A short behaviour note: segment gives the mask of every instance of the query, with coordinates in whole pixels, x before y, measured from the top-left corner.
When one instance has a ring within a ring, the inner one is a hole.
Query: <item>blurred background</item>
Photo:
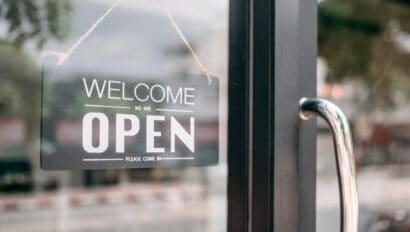
[[[360,208],[360,231],[410,231],[410,65],[410,1],[402,0],[320,0],[318,7],[318,20],[319,24],[318,39],[318,96],[329,99],[341,107],[348,117],[352,128],[357,168]],[[318,231],[336,231],[339,225],[339,204],[333,147],[330,133],[323,121],[319,121],[318,146],[317,211],[317,221]]]
[[[211,73],[220,77],[220,115],[210,115],[208,125],[219,123],[219,141],[204,137],[202,147],[212,152],[219,151],[220,161],[219,166],[204,168],[159,169],[43,172],[39,166],[39,129],[42,62],[45,57],[58,58],[60,53],[68,50],[116,1],[112,0],[28,0],[24,1],[0,0],[0,96],[0,231],[121,231],[226,231],[226,142],[228,1],[214,0],[176,0],[164,5],[175,18],[188,40]],[[319,0],[318,5],[318,96],[332,100],[346,112],[353,130],[360,199],[360,231],[410,231],[410,65],[410,0]],[[160,81],[162,77],[174,80],[189,80],[200,71],[170,23],[162,7],[154,1],[145,0],[139,1],[123,0],[86,40],[82,51],[84,55],[72,60],[68,67],[74,78],[88,73]],[[335,231],[339,228],[339,203],[333,149],[330,133],[323,121],[319,121],[318,146],[317,211],[317,229],[322,232]],[[73,137],[69,130],[78,124],[68,120],[61,120],[56,135],[61,146],[68,146]],[[215,128],[209,125],[203,134],[215,133]]]
[[[30,0],[21,1],[0,0],[0,87],[0,231],[158,231],[192,232],[211,231],[224,231],[226,227],[226,190],[227,174],[226,155],[227,61],[228,1],[212,0],[200,1],[178,0],[173,1],[127,0]],[[220,98],[210,98],[206,93],[199,96],[201,103],[195,110],[202,116],[198,118],[196,149],[204,155],[219,153],[219,165],[201,168],[145,169],[85,171],[43,171],[40,167],[39,143],[41,104],[41,91],[43,86],[43,117],[54,118],[42,146],[43,151],[52,153],[58,149],[73,152],[78,151],[78,133],[81,129],[81,119],[77,116],[83,113],[84,98],[78,92],[73,90],[84,77],[152,83],[194,83],[200,78],[206,78],[181,39],[167,14],[172,16],[206,68],[215,76],[219,77],[219,89],[209,89],[208,93],[218,91]],[[63,65],[65,73],[42,80],[42,76],[49,71],[44,68],[44,60],[58,62],[85,34],[86,36]],[[48,103],[58,101],[66,107],[60,109]],[[219,112],[210,112],[211,106],[219,103]],[[49,91],[58,92],[58,100]],[[94,26],[94,30],[87,35],[87,31]]]

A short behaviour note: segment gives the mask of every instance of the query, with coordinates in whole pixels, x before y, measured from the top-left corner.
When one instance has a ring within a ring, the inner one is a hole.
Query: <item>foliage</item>
[[[0,0],[0,20],[7,22],[8,30],[7,39],[13,43],[16,47],[20,47],[27,41],[31,39],[36,41],[37,45],[41,48],[47,40],[53,39],[62,40],[68,35],[71,16],[72,6],[70,0]]]
[[[0,62],[0,115],[4,117],[20,117],[25,118],[28,123],[28,135],[35,139],[41,108],[41,77],[40,68],[22,48],[27,42],[32,41],[40,48],[48,41],[53,40],[62,40],[68,36],[71,18],[72,7],[70,0],[0,0],[0,22],[6,26],[7,30],[0,39],[0,57],[3,57]]]
[[[319,55],[325,58],[330,70],[327,81],[332,82],[341,82],[347,79],[354,79],[363,83],[367,88],[368,94],[367,105],[371,106],[392,107],[396,102],[397,93],[410,97],[410,70],[408,66],[410,62],[410,51],[405,51],[397,41],[398,32],[405,35],[410,32],[410,5],[408,1],[390,0],[324,0],[319,5],[318,19],[319,23]]]
[[[39,114],[40,106],[40,72],[37,66],[25,53],[11,45],[9,42],[4,42],[0,44],[0,57],[7,57],[7,59],[2,59],[0,63],[1,76],[0,77],[0,114],[6,116],[20,115],[26,117],[34,117],[34,115]]]

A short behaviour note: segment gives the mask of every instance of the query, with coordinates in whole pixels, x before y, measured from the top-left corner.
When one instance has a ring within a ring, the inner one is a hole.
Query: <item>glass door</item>
[[[0,230],[13,231],[193,231],[214,232],[227,230],[228,210],[227,184],[228,180],[227,143],[228,125],[228,85],[240,93],[241,89],[233,86],[234,77],[228,79],[228,1],[197,1],[179,0],[173,1],[91,0],[0,1],[0,130]],[[230,182],[242,177],[230,176]],[[242,124],[237,120],[230,128]],[[230,216],[242,215],[239,211]]]
[[[410,207],[409,203],[410,193],[410,175],[409,171],[410,151],[410,110],[409,103],[410,83],[409,74],[410,10],[408,2],[402,1],[349,1],[325,0],[319,1],[318,10],[319,34],[318,45],[319,49],[317,62],[318,72],[318,95],[334,102],[344,109],[348,117],[352,130],[358,181],[360,205],[359,231],[408,231],[410,227]],[[339,224],[339,202],[336,185],[336,176],[332,152],[330,132],[320,122],[317,140],[318,147],[317,186],[317,231],[329,231]]]

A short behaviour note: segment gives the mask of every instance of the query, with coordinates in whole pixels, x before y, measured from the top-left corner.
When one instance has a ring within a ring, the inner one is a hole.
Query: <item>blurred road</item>
[[[357,174],[358,178],[359,197],[360,207],[360,217],[359,221],[360,227],[360,231],[364,232],[377,231],[373,229],[378,217],[382,214],[388,212],[404,212],[410,216],[410,165],[386,165],[384,166],[371,166],[360,169]],[[336,174],[327,173],[326,175],[319,175],[317,183],[317,232],[323,232],[336,231],[336,228],[339,228],[339,204],[337,180]]]
[[[172,187],[159,189],[156,187],[151,189],[144,187],[145,197],[130,195],[125,191],[110,189],[111,193],[104,196],[79,193],[61,193],[54,198],[50,196],[46,197],[55,202],[44,203],[44,198],[32,197],[31,201],[37,199],[37,209],[28,207],[21,207],[17,209],[15,207],[3,208],[3,212],[0,212],[0,231],[17,232],[24,231],[37,232],[59,231],[63,232],[74,231],[78,232],[89,231],[137,231],[202,232],[210,232],[225,231],[226,215],[226,200],[223,195],[209,196],[197,186],[192,187],[191,192],[183,192],[177,187]],[[24,204],[23,200],[19,199],[20,203]]]

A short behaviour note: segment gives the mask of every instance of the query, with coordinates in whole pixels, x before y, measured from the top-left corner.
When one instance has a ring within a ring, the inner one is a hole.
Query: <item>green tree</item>
[[[9,150],[9,146],[1,147],[2,150],[5,149],[4,153],[12,156],[15,154],[21,154],[21,149],[34,158],[37,153],[37,149],[33,149],[39,136],[41,104],[41,68],[24,49],[24,45],[29,42],[36,43],[39,50],[47,42],[53,40],[61,41],[67,37],[69,33],[72,8],[70,0],[0,0],[0,23],[7,28],[6,32],[0,35],[0,74],[0,117],[12,117],[24,119],[27,125],[26,140],[26,144]]]
[[[43,46],[48,40],[53,39],[62,40],[68,35],[71,18],[72,6],[70,0],[0,0],[0,19],[8,24],[8,32],[6,36],[6,39],[12,42],[17,47],[21,47],[27,40],[35,40],[39,47]]]
[[[330,70],[327,81],[332,82],[341,82],[347,79],[353,79],[358,80],[367,86],[368,95],[367,106],[391,107],[395,105],[395,94],[399,92],[410,97],[410,70],[408,66],[410,62],[410,53],[404,50],[397,41],[395,30],[399,27],[400,33],[410,33],[410,1],[398,0],[325,0],[319,4],[318,18],[319,22],[319,55],[326,59]]]
[[[41,48],[49,40],[62,40],[67,37],[69,32],[72,7],[70,0],[0,0],[0,20],[7,25],[8,31],[0,40],[0,56],[8,59],[1,59],[0,64],[1,75],[0,78],[0,114],[4,116],[19,116],[24,118],[28,121],[29,137],[35,137],[35,128],[38,123],[41,106],[40,108],[41,81],[40,68],[22,48],[26,42],[33,41]]]

